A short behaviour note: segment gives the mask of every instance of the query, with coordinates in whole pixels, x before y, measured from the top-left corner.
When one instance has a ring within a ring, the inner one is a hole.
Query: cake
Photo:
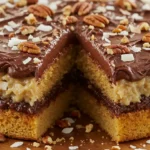
[[[150,136],[150,116],[150,95],[149,91],[150,53],[150,24],[149,17],[150,5],[149,1],[143,0],[139,1],[135,0],[117,0],[113,1],[109,0],[50,0],[46,2],[33,0],[24,0],[14,1],[12,0],[0,6],[0,76],[0,133],[13,138],[36,140],[40,138],[55,122],[69,106],[73,102],[84,112],[91,116],[111,137],[113,141],[120,142],[143,138]]]

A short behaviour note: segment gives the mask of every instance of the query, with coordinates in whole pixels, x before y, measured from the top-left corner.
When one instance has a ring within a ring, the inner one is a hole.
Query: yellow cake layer
[[[76,61],[77,65],[77,68],[83,72],[85,77],[86,78],[91,81],[92,85],[93,84],[100,89],[101,89],[102,93],[106,96],[112,101],[116,103],[119,103],[123,105],[129,105],[132,101],[133,103],[140,102],[141,96],[141,95],[150,96],[150,77],[146,77],[141,80],[134,82],[132,82],[124,80],[120,80],[118,81],[114,84],[110,82],[108,77],[104,71],[104,70],[99,67],[91,58],[88,54],[88,53],[83,50],[81,51],[80,51]]]
[[[55,100],[54,99],[46,109],[44,106],[43,110],[38,113],[34,115],[24,114],[26,113],[17,112],[13,110],[7,109],[9,110],[0,110],[0,133],[10,137],[22,139],[25,139],[36,140],[42,136],[46,131],[46,130],[54,124],[55,120],[62,116],[65,110],[67,110],[69,104],[72,97],[73,87],[69,87],[71,88],[62,93],[57,96]]]
[[[56,84],[58,82],[63,78],[64,74],[68,73],[69,71],[72,67],[74,63],[74,60],[76,55],[76,51],[71,46],[70,49],[61,54],[50,66],[44,73],[42,77],[38,80],[37,80],[33,77],[21,79],[15,79],[6,74],[1,73],[0,76],[0,96],[6,98],[10,98],[15,102],[19,102],[23,100],[24,100],[32,105],[33,105],[35,101],[39,100],[40,101],[47,93],[51,91],[51,90]]]
[[[77,103],[80,109],[84,112],[91,116],[100,126],[103,129],[111,136],[112,140],[117,142],[121,142],[138,139],[144,138],[150,136],[150,109],[148,110],[144,110],[122,114],[117,117],[101,102],[98,103],[96,99],[90,94],[85,90],[81,88],[79,88],[78,95],[80,95],[77,99]]]

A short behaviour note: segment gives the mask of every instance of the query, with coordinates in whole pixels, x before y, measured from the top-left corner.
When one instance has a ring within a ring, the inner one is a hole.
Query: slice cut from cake
[[[126,8],[125,1],[118,1],[114,4],[108,3],[101,8],[108,10],[98,14],[92,14],[84,17],[82,27],[77,27],[77,36],[83,48],[79,52],[77,59],[77,67],[80,71],[82,77],[79,81],[84,88],[81,88],[81,92],[78,103],[81,109],[87,113],[99,123],[102,128],[111,136],[113,140],[119,142],[142,138],[150,136],[149,128],[150,128],[149,120],[150,108],[150,85],[149,83],[150,79],[149,75],[150,67],[150,61],[149,30],[149,24],[147,21],[148,14],[142,9],[145,5],[138,1],[135,3],[127,2],[130,8]],[[103,29],[97,27],[103,22]],[[141,13],[134,13],[140,10],[143,12]]]
[[[62,24],[58,24],[56,29],[56,22],[52,19],[53,15],[53,12],[48,6],[35,4],[28,7],[19,7],[14,4],[12,8],[7,7],[8,2],[4,11],[7,15],[2,14],[0,24],[1,31],[0,40],[1,40],[0,47],[0,119],[0,133],[5,134],[6,136],[25,139],[37,140],[41,135],[45,133],[48,128],[53,125],[56,119],[61,116],[68,106],[71,98],[72,88],[70,85],[70,81],[67,74],[72,68],[76,54],[75,49],[69,41],[72,37],[71,32],[69,29],[62,28]]]

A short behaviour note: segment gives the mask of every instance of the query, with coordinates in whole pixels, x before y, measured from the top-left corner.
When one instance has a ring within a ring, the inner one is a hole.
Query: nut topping
[[[27,0],[19,0],[16,4],[16,6],[21,7],[23,7],[27,5]]]
[[[88,24],[91,25],[102,28],[106,27],[104,26],[108,24],[109,24],[109,20],[105,17],[104,16],[95,14],[96,15],[89,15],[84,17],[83,21]]]
[[[75,16],[68,16],[64,18],[63,19],[62,21],[63,25],[76,23],[78,20]]]
[[[118,25],[117,28],[116,28],[111,32],[115,33],[119,33],[125,30],[127,30],[127,27],[123,25]]]
[[[121,8],[126,9],[130,11],[135,8],[137,8],[137,7],[136,3],[131,0],[116,0],[116,5],[120,6]]]
[[[150,42],[150,33],[145,34],[142,38],[142,41],[146,42]]]
[[[129,43],[129,39],[125,36],[121,39],[121,43],[123,44],[125,44]]]
[[[150,28],[149,24],[146,22],[142,22],[138,25],[141,31],[148,31]]]
[[[39,17],[46,18],[48,16],[52,16],[53,15],[53,11],[48,7],[44,5],[31,5],[28,9],[29,12],[34,14],[35,15]]]
[[[129,47],[122,45],[112,45],[108,46],[106,50],[107,52],[107,54],[112,54],[110,55],[115,54],[123,54],[130,53],[130,49],[127,48]]]
[[[33,54],[40,54],[41,52],[40,48],[34,43],[32,42],[23,42],[18,45],[18,49],[23,52],[25,52]]]
[[[37,24],[37,20],[35,16],[33,14],[29,14],[26,18],[25,16],[25,21],[26,19],[27,24],[32,25],[36,25]]]
[[[65,128],[70,126],[70,123],[66,120],[58,120],[57,122],[56,120],[56,125],[61,128]]]
[[[31,34],[35,32],[35,27],[33,26],[22,26],[20,30],[22,35],[26,35]]]
[[[63,8],[63,13],[65,16],[69,16],[71,14],[72,6],[70,5],[68,5]]]
[[[75,3],[72,9],[72,13],[75,14],[76,12],[79,16],[88,14],[91,10],[92,8],[92,3],[86,2],[79,2]]]

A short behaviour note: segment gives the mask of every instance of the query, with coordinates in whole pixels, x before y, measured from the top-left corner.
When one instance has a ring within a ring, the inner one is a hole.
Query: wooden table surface
[[[79,146],[79,150],[111,150],[112,146],[116,146],[117,145],[116,143],[111,141],[110,137],[103,131],[88,117],[84,115],[83,114],[81,118],[76,120],[76,122],[72,125],[74,129],[73,132],[67,135],[65,135],[61,132],[62,130],[61,128],[57,127],[50,129],[48,133],[49,133],[53,132],[55,136],[51,138],[53,138],[54,141],[58,136],[59,138],[64,137],[66,140],[66,142],[59,143],[53,146],[52,147],[53,150],[68,150],[68,146],[72,145],[75,146]],[[29,142],[24,141],[24,144],[21,146],[17,148],[10,148],[10,145],[17,141],[23,141],[21,140],[17,140],[7,139],[7,141],[3,143],[0,143],[0,150],[28,150],[25,148],[31,148],[31,150],[44,150],[44,145],[42,144],[37,148],[33,147],[33,142]],[[144,139],[140,140],[122,143],[119,144],[121,150],[131,150],[133,149],[129,146],[133,145],[137,147],[137,150],[140,148],[142,148],[138,150],[150,150],[150,144],[146,144],[146,141],[149,139]],[[79,124],[84,126],[90,123],[91,123],[94,125],[93,131],[89,133],[85,133],[85,128],[80,129],[76,129],[75,125]],[[74,137],[74,141],[72,143],[69,139],[70,137]],[[91,138],[94,142],[95,143],[91,143],[90,140]]]

